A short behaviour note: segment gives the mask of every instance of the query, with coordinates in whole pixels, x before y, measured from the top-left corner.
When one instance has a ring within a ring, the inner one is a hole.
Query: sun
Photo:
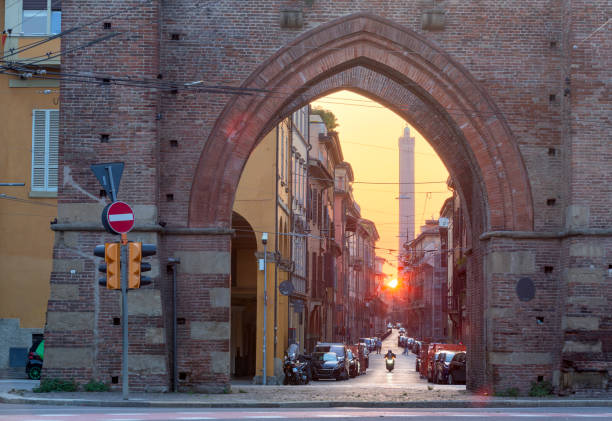
[[[396,288],[398,284],[398,280],[396,279],[391,279],[393,280],[389,281],[388,286],[393,289],[395,289]]]

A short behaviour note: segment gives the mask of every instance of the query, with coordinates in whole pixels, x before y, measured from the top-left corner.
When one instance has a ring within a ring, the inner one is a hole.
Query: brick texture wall
[[[445,12],[445,29],[434,31],[421,29],[421,16],[433,3],[417,0],[307,2],[289,1],[89,1],[63,0],[64,29],[115,13],[108,30],[99,22],[66,36],[62,44],[67,50],[115,30],[122,35],[63,57],[62,72],[75,74],[87,72],[102,76],[97,84],[68,80],[62,81],[59,223],[73,228],[56,233],[55,259],[85,259],[85,271],[76,275],[54,270],[50,283],[75,285],[79,298],[49,301],[49,314],[84,313],[83,320],[93,320],[72,330],[61,323],[46,328],[48,349],[78,348],[88,364],[51,364],[44,376],[111,379],[119,369],[119,327],[109,324],[120,308],[113,292],[99,290],[95,283],[97,261],[90,256],[93,246],[111,238],[92,228],[104,203],[89,164],[121,160],[126,162],[119,198],[140,207],[146,215],[139,232],[160,246],[153,289],[161,293],[162,313],[133,317],[131,354],[156,355],[158,375],[135,374],[129,381],[140,390],[169,388],[170,293],[165,265],[167,258],[190,252],[222,257],[230,249],[227,235],[180,234],[177,228],[230,228],[232,201],[244,163],[259,140],[273,124],[304,103],[333,90],[348,88],[362,92],[395,110],[419,128],[437,150],[455,179],[468,212],[471,251],[468,269],[470,390],[502,389],[516,385],[525,393],[539,375],[568,391],[606,390],[612,353],[609,293],[605,287],[612,265],[610,135],[610,29],[593,33],[612,13],[607,1],[529,0],[519,2],[446,0],[434,3]],[[229,320],[229,307],[212,306],[211,289],[229,287],[229,268],[200,274],[211,263],[203,261],[188,271],[179,267],[179,327],[181,388],[222,388],[230,379],[222,361],[230,343],[217,329]],[[256,87],[268,92],[244,96],[179,89],[184,82],[201,80],[206,84]],[[519,278],[531,277],[538,293],[530,302],[518,302],[514,288]],[[304,27],[281,28],[280,13],[286,8],[302,9]],[[162,90],[135,86],[132,79],[167,83]],[[192,326],[213,326],[214,339],[193,331]],[[152,344],[151,329],[162,329],[165,342]],[[516,359],[531,356],[534,364],[526,368]],[[103,78],[131,78],[121,86]],[[100,134],[110,134],[110,143],[100,143]]]

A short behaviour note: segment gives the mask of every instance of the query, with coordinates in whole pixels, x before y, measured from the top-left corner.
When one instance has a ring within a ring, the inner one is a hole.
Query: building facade
[[[57,218],[59,135],[60,79],[40,78],[45,74],[54,74],[59,70],[61,57],[46,58],[46,51],[58,52],[61,46],[59,38],[38,44],[49,36],[58,33],[61,20],[61,5],[59,1],[53,3],[22,0],[0,0],[0,25],[2,29],[2,73],[0,77],[0,232],[0,263],[4,269],[0,284],[0,376],[23,376],[27,352],[32,343],[42,338],[46,321],[46,308],[49,300],[73,297],[78,293],[73,286],[68,286],[50,296],[49,277],[53,267],[53,233],[49,227]],[[66,263],[58,259],[55,268],[64,267],[74,282],[83,274],[83,262]],[[25,70],[16,63],[39,61],[39,74]]]
[[[407,285],[406,309],[407,331],[411,334],[423,340],[430,342],[444,342],[447,334],[446,310],[447,292],[447,270],[444,261],[441,247],[440,232],[437,220],[427,220],[425,225],[421,227],[421,232],[412,242],[408,243],[407,251],[408,259],[406,265],[408,270]]]
[[[209,294],[209,288],[225,288],[229,295],[232,209],[237,187],[250,152],[279,121],[313,99],[340,89],[356,89],[381,102],[408,121],[418,121],[420,133],[431,143],[453,176],[466,213],[470,258],[466,267],[469,334],[469,390],[503,390],[516,385],[524,394],[538,377],[552,382],[558,390],[606,390],[610,367],[609,257],[612,246],[611,200],[605,193],[612,177],[608,156],[610,101],[606,98],[609,77],[611,41],[607,34],[608,2],[603,0],[552,3],[541,0],[525,0],[520,7],[500,7],[499,2],[439,2],[433,10],[429,2],[382,0],[374,10],[368,2],[306,2],[287,12],[284,1],[256,2],[218,2],[206,8],[194,7],[194,2],[110,1],[100,2],[62,2],[62,27],[73,28],[114,13],[112,19],[61,37],[66,50],[79,47],[79,53],[62,55],[62,67],[80,78],[61,80],[58,209],[51,281],[46,328],[45,372],[52,377],[107,380],[117,376],[116,365],[98,349],[111,349],[120,337],[110,325],[120,311],[114,295],[97,290],[97,260],[90,256],[92,245],[106,241],[98,216],[105,203],[88,166],[99,161],[127,161],[120,195],[139,209],[133,238],[144,237],[159,245],[152,291],[132,295],[149,298],[148,305],[166,301],[166,271],[160,270],[170,258],[196,255],[208,264],[177,274],[181,341],[190,352],[180,354],[178,362],[183,388],[223,387],[230,377],[206,353],[212,347],[229,349],[229,327],[215,337],[211,319],[228,324],[231,313]],[[152,337],[135,336],[131,356],[158,362],[159,372],[169,356],[164,348],[147,346]],[[167,376],[141,372],[130,379],[137,388],[167,386]],[[139,315],[140,333],[152,326],[163,326],[167,316],[160,305],[153,314]],[[115,27],[129,32],[90,46],[87,42],[110,35]],[[537,294],[524,296],[514,293],[519,281]],[[217,90],[189,83],[203,80],[216,84]],[[120,86],[120,76],[142,82]],[[235,25],[247,15],[254,25]],[[75,264],[84,264],[78,277],[72,273]]]

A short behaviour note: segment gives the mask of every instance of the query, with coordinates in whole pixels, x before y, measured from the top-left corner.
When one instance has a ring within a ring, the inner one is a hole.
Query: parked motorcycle
[[[44,341],[36,344],[31,347],[27,357],[26,368],[26,373],[30,379],[36,380],[40,380],[43,363]]]
[[[298,346],[295,344],[290,345],[285,354],[283,367],[284,377],[283,384],[301,385],[308,384],[311,378],[310,371],[310,363],[306,357],[302,355],[298,355]]]

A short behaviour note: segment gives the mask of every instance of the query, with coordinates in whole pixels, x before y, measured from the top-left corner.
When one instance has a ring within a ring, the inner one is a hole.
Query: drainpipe
[[[172,316],[173,320],[172,335],[172,389],[175,394],[178,390],[178,383],[177,344],[177,289],[176,285],[177,283],[176,276],[177,270],[176,265],[180,264],[180,259],[171,257],[168,261],[167,267],[172,270]]]

